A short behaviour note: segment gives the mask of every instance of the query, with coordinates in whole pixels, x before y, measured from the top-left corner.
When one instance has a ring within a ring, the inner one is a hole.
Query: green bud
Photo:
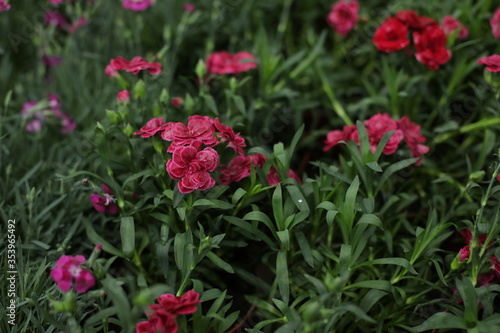
[[[146,88],[145,84],[143,80],[139,80],[135,85],[133,89],[134,97],[134,98],[139,99],[143,98],[145,94],[146,90]]]

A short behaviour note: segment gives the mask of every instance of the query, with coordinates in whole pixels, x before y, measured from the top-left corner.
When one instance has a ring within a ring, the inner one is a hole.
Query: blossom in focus
[[[410,40],[408,38],[408,27],[395,18],[388,18],[377,28],[375,32],[372,40],[377,49],[381,51],[389,53],[400,50],[406,47],[410,44]]]
[[[118,214],[119,210],[116,204],[116,199],[113,192],[104,184],[102,184],[102,191],[103,191],[102,195],[95,194],[91,194],[90,199],[91,202],[96,211],[100,213],[107,213],[113,215]]]
[[[228,185],[233,182],[237,182],[249,176],[251,172],[251,165],[256,166],[262,168],[264,164],[267,159],[264,155],[258,153],[251,155],[247,156],[243,155],[238,156],[232,159],[229,164],[224,169],[220,170],[220,174],[219,181],[221,185]]]
[[[210,147],[200,150],[201,146],[201,141],[194,141],[193,145],[177,147],[173,152],[172,159],[166,163],[166,169],[169,175],[173,179],[179,179],[178,188],[181,193],[189,193],[195,190],[204,190],[212,188],[216,183],[209,173],[215,170],[219,163],[219,156],[217,152]]]
[[[89,270],[80,265],[86,261],[83,255],[69,256],[63,255],[57,261],[54,269],[50,273],[52,278],[63,292],[68,292],[74,281],[74,290],[79,293],[84,293],[89,289],[95,285],[95,278]]]
[[[464,247],[459,251],[459,262],[462,262],[468,260],[470,255],[470,246],[468,245]]]
[[[206,62],[206,66],[208,70],[208,75],[215,74],[221,75],[230,74],[236,74],[257,68],[257,63],[255,57],[251,53],[245,52],[239,52],[235,54],[231,54],[225,51],[211,53]]]
[[[153,1],[151,0],[123,0],[122,3],[122,7],[129,10],[136,11],[143,11],[150,7],[154,5]]]
[[[195,141],[199,141],[209,147],[215,146],[218,142],[214,135],[215,131],[212,120],[209,117],[193,116],[188,117],[188,124],[186,125],[177,122],[169,123],[170,125],[161,134],[162,138],[167,141],[172,141],[167,151],[168,152],[174,152],[178,147],[190,145]]]
[[[496,55],[487,56],[483,57],[478,60],[477,61],[478,64],[484,65],[487,70],[491,72],[499,72],[500,70],[500,55],[494,54]]]
[[[215,118],[213,123],[217,131],[221,133],[216,136],[220,138],[221,142],[227,142],[229,147],[233,148],[236,153],[243,156],[244,153],[242,148],[246,147],[245,139],[240,136],[240,133],[235,134],[232,128],[221,123],[218,118]]]
[[[165,130],[169,125],[169,123],[165,123],[163,117],[157,117],[159,118],[154,118],[150,120],[138,131],[133,133],[135,135],[141,135],[141,137],[146,138],[155,135],[157,132]]]
[[[444,32],[447,36],[452,35],[456,30],[460,29],[459,31],[458,38],[462,39],[466,39],[468,37],[469,33],[468,29],[457,19],[450,15],[448,15],[442,18],[442,28]]]
[[[351,30],[355,27],[357,23],[359,18],[358,14],[359,10],[359,3],[355,0],[347,1],[341,0],[332,5],[331,11],[328,15],[327,20],[328,23],[335,31],[338,34],[342,37],[346,37]]]
[[[497,8],[490,20],[491,30],[492,28],[492,33],[496,39],[500,39],[500,7],[498,8]]]

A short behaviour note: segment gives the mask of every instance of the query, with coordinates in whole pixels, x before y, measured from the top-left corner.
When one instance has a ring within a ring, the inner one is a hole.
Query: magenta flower
[[[124,70],[133,74],[136,75],[142,70],[147,70],[149,74],[153,75],[157,75],[161,73],[161,63],[157,62],[151,63],[141,57],[135,57],[129,61],[120,56],[115,59],[111,59],[110,64],[106,67],[105,71],[108,76],[113,77],[118,75],[118,70]]]
[[[62,61],[61,57],[57,56],[53,56],[43,55],[42,60],[43,64],[47,67],[55,67],[61,64],[62,62]]]
[[[122,3],[122,7],[129,10],[136,11],[141,11],[145,10],[154,4],[152,0],[124,0]]]
[[[61,3],[64,1],[62,0],[49,0],[49,3],[53,4],[57,4],[56,5]]]
[[[462,39],[466,39],[468,37],[469,33],[468,29],[457,19],[450,15],[448,15],[442,18],[442,28],[446,35],[448,36],[453,34],[457,29],[461,29],[458,35],[458,38]]]
[[[217,135],[221,140],[221,142],[228,142],[228,146],[232,148],[239,156],[244,154],[242,147],[246,147],[245,139],[240,136],[240,133],[235,134],[232,128],[221,123],[218,118],[215,118],[213,122],[216,130],[221,133]]]
[[[492,33],[496,39],[500,39],[500,8],[497,8],[490,20],[491,30],[492,28]]]
[[[80,265],[86,261],[85,257],[81,255],[71,256],[62,255],[57,261],[54,269],[49,273],[58,286],[63,292],[68,292],[74,281],[74,288],[77,293],[84,293],[89,289],[95,285],[95,278],[89,270],[80,266]]]
[[[256,166],[262,168],[267,159],[264,155],[258,153],[248,156],[242,155],[238,156],[231,160],[228,166],[220,171],[220,175],[219,180],[221,185],[228,185],[233,182],[237,182],[249,176],[251,172],[251,165]]]
[[[174,106],[176,108],[180,108],[181,104],[185,102],[184,101],[181,97],[174,97],[171,101],[172,106]]]
[[[45,14],[45,25],[52,25],[57,27],[60,29],[65,29],[68,24],[68,23],[65,17],[60,13],[56,11],[46,11]]]
[[[487,56],[483,57],[478,60],[477,59],[477,63],[485,66],[486,70],[490,71],[491,72],[499,72],[500,70],[500,55],[494,54],[495,55]]]
[[[462,262],[468,260],[470,255],[470,246],[468,245],[464,247],[459,251],[459,262]]]
[[[77,30],[86,25],[87,25],[88,22],[86,18],[85,17],[81,17],[78,19],[72,24],[68,27],[68,31],[69,33],[73,33]]]
[[[96,211],[100,213],[106,213],[114,215],[119,213],[119,209],[116,203],[116,199],[113,192],[104,184],[102,184],[102,190],[103,192],[102,196],[95,194],[91,194],[90,199],[91,202]]]
[[[183,7],[184,11],[189,12],[194,12],[196,10],[196,6],[193,4],[189,3],[185,3],[184,5],[183,3]]]
[[[0,0],[0,12],[9,10],[11,7],[11,5],[6,2],[8,1],[4,0]]]
[[[208,117],[196,116],[190,116],[188,119],[188,124],[187,126],[182,123],[168,123],[171,125],[163,131],[161,135],[164,140],[169,141],[173,141],[167,151],[168,152],[174,152],[178,147],[190,145],[195,141],[199,141],[209,147],[215,146],[218,142],[214,135],[215,131],[212,120]]]
[[[201,145],[201,141],[194,142],[194,146],[183,146],[176,148],[171,159],[166,164],[166,169],[170,177],[174,179],[181,179],[178,183],[178,188],[181,193],[189,193],[195,190],[204,190],[212,188],[215,184],[215,180],[210,176],[209,172],[214,171],[219,162],[219,157],[216,151],[211,148],[206,148],[200,151]]]
[[[141,135],[141,137],[145,138],[150,137],[156,134],[157,132],[166,130],[170,125],[172,123],[165,123],[163,117],[158,117],[160,118],[154,118],[148,121],[145,126],[141,127],[142,128],[138,131],[133,133],[135,135]]]
[[[119,92],[118,93],[116,98],[118,102],[126,103],[128,102],[130,98],[130,94],[128,90],[123,90]]]
[[[333,27],[336,33],[342,37],[346,37],[351,30],[355,27],[358,21],[359,4],[356,0],[348,1],[340,0],[333,5],[327,19],[328,24]]]
[[[236,74],[257,68],[257,63],[255,57],[251,53],[245,52],[239,52],[235,54],[230,54],[225,51],[211,53],[206,62],[206,66],[208,70],[208,75],[215,74],[221,75],[228,74]]]

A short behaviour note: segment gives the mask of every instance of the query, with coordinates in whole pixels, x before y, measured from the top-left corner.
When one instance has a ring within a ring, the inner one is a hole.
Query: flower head
[[[458,38],[462,39],[466,39],[468,37],[469,33],[468,29],[457,19],[450,15],[448,15],[442,18],[442,28],[444,32],[447,36],[454,34],[456,30],[460,29],[459,31]]]
[[[267,159],[264,155],[257,153],[255,154],[246,156],[242,155],[236,157],[231,160],[228,166],[220,171],[220,175],[219,180],[222,185],[228,185],[233,182],[237,182],[249,176],[251,172],[251,165],[260,167],[262,168],[264,164]]]
[[[240,136],[240,133],[235,134],[232,128],[221,123],[218,118],[215,118],[213,123],[216,129],[220,134],[216,135],[221,139],[221,142],[228,142],[228,146],[232,148],[238,155],[243,155],[244,153],[242,148],[246,147],[245,139]]]
[[[183,7],[184,11],[189,12],[194,12],[196,10],[196,6],[193,4],[189,3],[185,3],[184,5],[183,3]]]
[[[81,255],[71,256],[62,255],[57,261],[55,267],[50,274],[53,279],[61,290],[65,292],[69,291],[74,281],[74,285],[75,291],[79,293],[84,293],[89,289],[95,285],[95,278],[89,270],[80,266],[80,265],[86,261],[85,257]]]
[[[91,202],[96,211],[100,213],[108,213],[114,215],[119,212],[118,206],[116,204],[116,199],[113,192],[104,184],[102,184],[102,191],[103,191],[102,195],[95,194],[91,194],[90,199]]]
[[[358,17],[359,6],[358,2],[355,0],[348,1],[340,0],[333,5],[327,19],[328,24],[333,27],[336,33],[342,37],[346,37],[351,30],[355,27],[358,21],[359,15]]]
[[[167,151],[170,152],[174,152],[178,147],[191,145],[195,141],[199,141],[209,147],[215,146],[218,142],[214,135],[215,131],[212,120],[208,117],[196,116],[189,116],[187,126],[182,123],[169,123],[170,125],[161,134],[162,138],[167,141],[173,141]]]
[[[245,72],[251,69],[257,68],[257,63],[255,57],[251,53],[245,52],[239,52],[235,54],[230,54],[225,51],[221,51],[210,54],[206,62],[206,66],[208,70],[209,75],[214,74],[222,75],[229,74],[237,74],[241,72]]]
[[[134,11],[143,11],[145,10],[154,4],[152,0],[123,0],[122,5],[123,8]]]
[[[486,70],[490,71],[491,72],[499,72],[500,70],[500,55],[494,54],[495,55],[487,56],[483,57],[478,60],[477,59],[477,63],[485,66]]]
[[[410,44],[410,40],[408,38],[408,27],[399,20],[395,18],[387,18],[377,29],[373,37],[373,42],[377,49],[381,51],[389,53],[400,50],[406,47]]]
[[[181,106],[184,102],[184,100],[182,98],[177,96],[178,97],[174,97],[171,101],[172,106],[176,108],[180,108]]]
[[[493,15],[490,19],[490,23],[492,31],[492,33],[496,39],[500,39],[500,7],[498,8],[497,8]]]
[[[148,121],[140,130],[133,133],[135,135],[141,135],[141,137],[145,138],[150,137],[154,135],[158,132],[163,131],[169,127],[171,123],[165,123],[163,117],[157,117],[159,118],[154,118]]]
[[[437,25],[429,25],[420,31],[413,32],[413,38],[416,50],[415,56],[417,60],[427,66],[428,69],[433,70],[437,70],[441,64],[442,65],[448,62],[451,57],[451,51],[446,48],[447,38],[443,30]]]
[[[119,92],[118,91],[117,98],[116,96],[117,101],[122,103],[126,103],[128,102],[130,98],[130,94],[128,90],[123,90]],[[137,133],[136,131],[134,134]]]

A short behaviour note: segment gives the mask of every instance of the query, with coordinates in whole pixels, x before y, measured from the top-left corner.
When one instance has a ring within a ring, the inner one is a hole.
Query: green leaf
[[[288,171],[289,168],[290,170],[291,160],[293,156],[297,145],[301,137],[305,127],[304,123],[296,132],[292,140],[289,148],[287,152],[286,162],[285,167]]]
[[[283,230],[281,231],[277,231],[277,234],[280,241],[287,250],[291,249],[290,248],[290,241],[289,230]]]
[[[296,207],[301,211],[309,211],[310,209],[306,200],[304,196],[298,187],[294,184],[290,184],[285,187],[290,195]]]
[[[315,60],[320,54],[323,48],[323,45],[326,37],[326,33],[327,32],[323,31],[320,36],[316,44],[313,49],[309,52],[307,58],[300,62],[300,63],[290,74],[290,79],[294,79],[306,69],[312,65]]]
[[[88,238],[95,244],[102,244],[102,247],[103,251],[107,252],[113,255],[124,258],[124,253],[116,248],[99,235],[93,228],[90,223],[87,219],[83,219],[83,223],[84,223],[87,235]]]
[[[258,211],[253,211],[248,213],[243,217],[243,220],[247,220],[263,222],[272,232],[276,232],[272,222],[267,215],[262,212]]]
[[[379,182],[376,192],[378,192],[383,184],[388,180],[391,175],[400,170],[407,167],[416,162],[419,158],[410,158],[395,163],[391,165],[385,170],[380,179]]]
[[[120,232],[122,244],[122,249],[125,256],[129,259],[133,257],[135,248],[135,231],[134,218],[130,216],[128,217],[122,217],[121,219]]]
[[[198,199],[193,205],[193,207],[200,206],[210,206],[210,208],[215,208],[223,210],[228,210],[234,208],[234,205],[229,203],[225,201],[213,199],[207,200],[209,199]]]
[[[287,254],[286,252],[280,251],[277,256],[276,267],[276,276],[278,287],[282,299],[287,305],[289,301],[289,277],[288,273]]]
[[[381,259],[376,259],[365,262],[354,267],[352,267],[352,271],[365,266],[378,265],[384,264],[393,265],[397,265],[403,267],[407,270],[413,274],[418,274],[409,262],[409,261],[403,258],[379,258]]]
[[[107,275],[105,279],[101,280],[101,282],[106,293],[112,300],[113,304],[117,309],[117,313],[122,327],[124,331],[128,331],[132,328],[131,315],[131,307],[128,298],[126,294],[120,285],[120,282],[112,277],[111,275]]]
[[[219,112],[216,106],[216,104],[212,96],[210,95],[203,95],[203,97],[205,104],[215,116],[219,116]]]
[[[347,286],[343,288],[346,290],[357,288],[364,288],[375,289],[384,291],[388,292],[392,292],[393,291],[393,287],[391,283],[389,281],[385,280],[364,280],[366,281],[361,281]]]
[[[276,223],[277,226],[280,231],[285,229],[285,226],[283,212],[282,191],[281,186],[279,183],[276,187],[272,197],[272,204],[273,212]]]
[[[209,252],[207,255],[207,258],[213,263],[220,268],[229,273],[234,273],[234,271],[231,266],[231,265],[226,262],[219,257],[214,253],[213,252]]]
[[[368,224],[373,225],[377,227],[381,230],[384,231],[383,226],[381,221],[380,218],[375,215],[371,214],[365,214],[361,216],[362,217],[358,220],[357,224]]]
[[[418,326],[411,328],[417,332],[421,332],[428,331],[434,329],[454,329],[452,328],[461,329],[467,329],[468,327],[464,319],[462,318],[447,312],[440,312],[433,315],[422,324]]]
[[[295,233],[295,237],[299,246],[304,259],[309,266],[314,267],[314,262],[312,252],[308,241],[306,237],[302,231],[296,231]]]

